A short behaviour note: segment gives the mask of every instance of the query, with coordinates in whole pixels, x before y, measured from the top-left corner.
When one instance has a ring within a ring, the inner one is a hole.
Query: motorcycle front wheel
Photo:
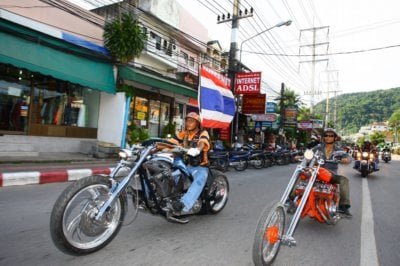
[[[211,163],[211,167],[212,167],[217,170],[219,170],[223,172],[226,172],[228,168],[229,164],[228,160],[225,158],[216,158],[218,159],[214,159]]]
[[[279,251],[281,243],[281,239],[284,233],[284,229],[286,216],[284,205],[279,202],[275,202],[265,208],[260,216],[258,224],[256,229],[254,238],[252,255],[253,261],[256,266],[263,265],[271,265],[275,259]]]
[[[58,198],[52,210],[50,221],[50,230],[52,239],[57,248],[65,253],[75,255],[82,255],[94,252],[102,248],[112,241],[112,240],[118,233],[121,228],[125,211],[124,198],[121,196],[114,201],[99,220],[95,219],[99,209],[109,198],[110,182],[105,176],[90,176],[81,179],[68,186]]]

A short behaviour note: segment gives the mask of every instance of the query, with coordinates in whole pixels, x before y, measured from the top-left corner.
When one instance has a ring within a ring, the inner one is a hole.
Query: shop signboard
[[[243,95],[242,109],[242,113],[247,114],[265,114],[265,94],[256,94],[252,95],[250,94],[248,95]]]
[[[268,114],[269,113],[276,113],[277,108],[277,104],[274,102],[267,102],[266,109]]]
[[[277,114],[273,113],[268,113],[266,114],[253,114],[251,117],[253,121],[262,121],[273,122],[277,120]]]
[[[300,130],[312,130],[313,125],[311,121],[307,120],[302,120],[304,121],[299,121],[297,124],[297,128]]]
[[[242,72],[236,74],[235,85],[235,93],[238,94],[260,94],[261,86],[261,72]]]
[[[219,138],[222,140],[226,141],[230,141],[230,135],[231,127],[226,127],[228,128],[223,128],[219,129]]]
[[[310,120],[312,123],[312,128],[315,129],[322,129],[323,127],[323,120],[312,119]]]

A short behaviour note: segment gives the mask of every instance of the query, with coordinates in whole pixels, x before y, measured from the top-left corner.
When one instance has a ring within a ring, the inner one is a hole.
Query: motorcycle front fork
[[[293,236],[294,233],[300,219],[301,214],[307,201],[316,178],[319,168],[319,167],[311,169],[312,174],[307,185],[297,208],[290,223],[286,234],[282,236],[280,240],[282,244],[290,247],[296,245],[296,242]],[[298,165],[292,176],[286,189],[281,199],[281,203],[284,204],[286,203],[297,179],[302,169],[304,169],[302,165]]]

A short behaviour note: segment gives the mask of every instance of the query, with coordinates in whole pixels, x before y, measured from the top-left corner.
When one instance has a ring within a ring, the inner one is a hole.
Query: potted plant
[[[140,143],[150,138],[147,128],[140,127],[135,123],[131,123],[128,127],[127,141],[129,145],[131,145],[135,143]]]
[[[174,136],[176,132],[176,122],[169,122],[163,129],[162,137],[165,138]]]

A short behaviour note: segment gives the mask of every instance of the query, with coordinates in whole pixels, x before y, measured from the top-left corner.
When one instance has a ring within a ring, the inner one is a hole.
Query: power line
[[[395,44],[397,45],[392,45],[381,47],[366,49],[357,50],[349,51],[338,52],[319,54],[314,54],[316,55],[308,54],[304,54],[300,55],[296,54],[268,53],[261,52],[247,51],[245,52],[263,55],[276,56],[295,57],[304,57],[321,56],[325,56],[341,55],[352,54],[368,52],[381,50],[395,48],[400,47],[400,44]]]

